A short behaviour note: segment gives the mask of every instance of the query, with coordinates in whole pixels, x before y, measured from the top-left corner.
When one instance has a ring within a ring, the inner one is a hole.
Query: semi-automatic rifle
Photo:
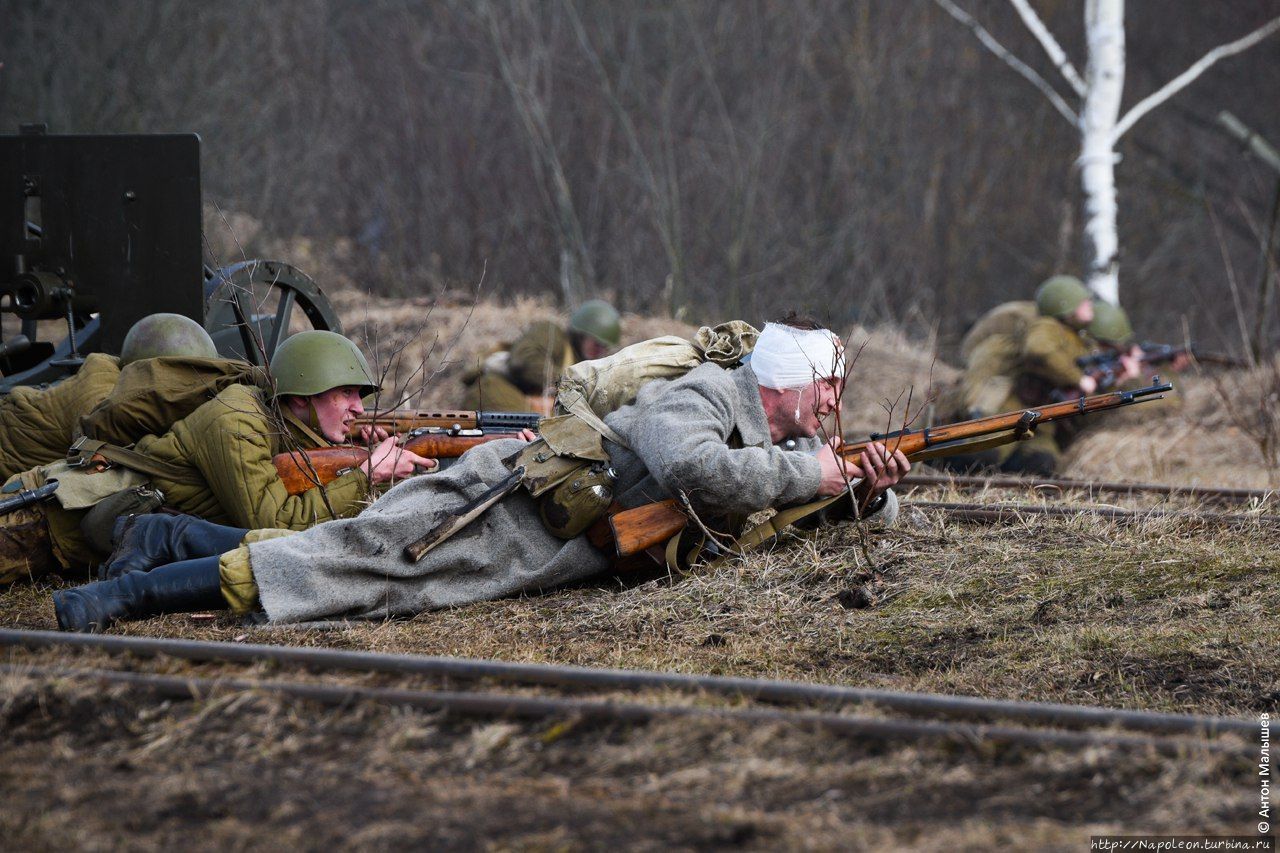
[[[358,417],[350,428],[351,438],[359,438],[362,426],[380,426],[401,437],[404,448],[421,456],[441,460],[454,460],[473,447],[494,440],[514,437],[526,428],[536,431],[541,417],[535,413],[397,410]],[[272,458],[277,472],[290,495],[300,494],[318,485],[326,485],[341,475],[366,463],[370,454],[368,446],[347,445],[318,449],[285,451]]]
[[[425,410],[397,409],[384,412],[368,413],[357,417],[350,427],[350,437],[359,439],[363,426],[380,426],[395,434],[404,433],[425,428],[431,428],[513,433],[525,429],[536,430],[543,416],[534,412],[501,412],[458,410]]]
[[[1030,437],[1038,424],[1082,416],[1158,399],[1173,386],[1153,377],[1151,385],[1137,390],[1106,393],[949,424],[872,435],[865,441],[841,444],[837,452],[844,460],[855,463],[870,443],[881,442],[889,452],[901,450],[909,461],[916,462],[961,453],[976,452]],[[690,518],[673,499],[613,513],[606,524],[592,530],[591,539],[597,546],[615,549],[618,558],[627,558],[668,542],[688,525]]]
[[[1249,367],[1247,362],[1228,356],[1200,351],[1193,345],[1182,346],[1144,342],[1137,345],[1144,353],[1139,360],[1141,364],[1157,366],[1171,362],[1185,354],[1201,364],[1235,368]],[[1103,351],[1079,357],[1076,362],[1079,368],[1097,380],[1099,390],[1108,390],[1114,387],[1118,376],[1122,371],[1121,358],[1125,353],[1118,351]]]

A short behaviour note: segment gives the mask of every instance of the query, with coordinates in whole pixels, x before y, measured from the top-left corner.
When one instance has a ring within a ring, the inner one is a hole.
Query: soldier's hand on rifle
[[[373,449],[365,465],[365,469],[372,483],[376,484],[388,482],[394,479],[402,479],[423,471],[430,470],[438,466],[436,460],[423,457],[400,446],[395,436],[385,439]]]
[[[900,449],[890,453],[884,445],[877,442],[869,444],[859,458],[860,475],[862,482],[857,485],[857,493],[865,500],[873,499],[882,492],[898,483],[909,471],[911,466],[904,453]]]
[[[1085,374],[1080,380],[1077,387],[1086,395],[1091,395],[1096,392],[1098,385],[1097,380],[1091,375]]]
[[[532,430],[526,428],[521,430],[517,433],[516,437],[526,442],[531,442],[537,439],[537,434]]]
[[[842,443],[840,437],[832,437],[819,451],[817,455],[821,468],[821,480],[817,494],[818,498],[837,495],[846,491],[850,480],[862,477],[862,471],[857,465],[848,462],[838,455],[837,450]]]
[[[386,428],[381,426],[366,425],[361,427],[359,435],[361,444],[368,445],[385,441],[391,434]]]
[[[1133,379],[1141,378],[1143,368],[1141,358],[1141,351],[1135,347],[1137,351],[1136,355],[1132,352],[1120,355],[1118,359],[1122,367],[1122,371],[1116,376],[1116,384],[1119,385]]]

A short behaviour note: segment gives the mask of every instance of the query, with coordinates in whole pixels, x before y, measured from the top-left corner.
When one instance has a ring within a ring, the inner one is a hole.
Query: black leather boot
[[[149,571],[156,566],[208,556],[220,555],[239,546],[247,530],[220,525],[189,515],[146,514],[128,516],[117,520],[112,537],[115,548],[110,557],[99,567],[99,578],[105,580],[119,577],[130,571]]]
[[[100,633],[118,621],[131,621],[164,614],[225,609],[229,606],[222,595],[218,556],[209,556],[161,566],[149,572],[134,571],[112,580],[102,581],[55,593],[53,598],[58,625],[61,630],[82,633]]]

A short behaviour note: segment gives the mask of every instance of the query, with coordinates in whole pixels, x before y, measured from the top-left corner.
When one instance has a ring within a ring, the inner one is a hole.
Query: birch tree
[[[1086,278],[1090,289],[1102,299],[1119,304],[1119,247],[1115,174],[1117,142],[1143,117],[1181,91],[1221,59],[1243,52],[1280,30],[1280,17],[1276,17],[1241,38],[1214,48],[1170,81],[1135,104],[1121,117],[1125,69],[1124,0],[1083,0],[1087,58],[1084,75],[1080,74],[1064,49],[1027,0],[1007,0],[1050,59],[1070,94],[1064,98],[1053,84],[1003,46],[981,24],[951,0],[934,0],[935,4],[972,31],[985,47],[1039,90],[1080,135],[1080,155],[1075,164],[1080,170],[1083,199]]]

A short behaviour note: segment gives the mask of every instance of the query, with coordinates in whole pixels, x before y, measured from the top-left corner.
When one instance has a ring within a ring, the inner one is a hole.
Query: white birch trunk
[[[1119,267],[1115,166],[1118,159],[1114,150],[1117,141],[1140,119],[1190,84],[1218,61],[1246,50],[1280,31],[1280,17],[1276,17],[1241,38],[1213,49],[1181,74],[1136,104],[1122,120],[1119,116],[1125,70],[1124,0],[1085,0],[1085,26],[1088,54],[1085,78],[1081,78],[1057,40],[1050,34],[1028,0],[1009,0],[1072,89],[1084,98],[1079,117],[1042,76],[1007,50],[970,15],[950,0],[934,0],[935,4],[972,31],[984,46],[1037,88],[1081,134],[1081,153],[1077,165],[1081,172],[1084,206],[1085,261],[1087,284],[1096,296],[1116,305],[1119,301],[1118,273]]]
[[[1113,132],[1118,120],[1125,73],[1123,0],[1087,0],[1085,14],[1088,60],[1086,70],[1086,90],[1081,118],[1082,149],[1079,161],[1084,199],[1084,233],[1087,270],[1087,284],[1098,297],[1118,305],[1118,250],[1117,205]]]

